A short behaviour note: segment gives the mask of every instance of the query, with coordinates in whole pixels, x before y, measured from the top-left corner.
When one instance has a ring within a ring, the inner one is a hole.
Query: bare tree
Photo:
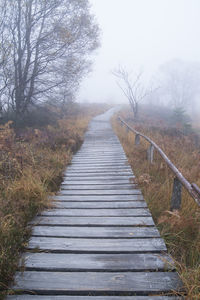
[[[86,56],[98,46],[98,27],[95,22],[89,11],[89,7],[88,0],[1,0],[1,8],[3,20],[0,26],[1,40],[2,44],[8,45],[6,69],[0,66],[2,78],[7,84],[4,93],[4,98],[6,98],[7,108],[10,107],[16,114],[18,118],[22,118],[32,105],[34,105],[57,92],[59,88],[65,86],[65,90],[75,89],[76,84],[82,77],[87,68],[85,62]],[[69,68],[69,62],[74,65]],[[6,78],[9,77],[9,85]]]
[[[62,117],[67,114],[69,106],[71,106],[67,104],[72,104],[75,100],[75,95],[80,85],[81,79],[82,78],[90,71],[91,63],[90,61],[81,59],[80,61],[80,58],[73,55],[68,57],[63,64],[57,66],[57,72],[59,72],[59,76],[62,78],[62,82],[58,87],[54,89],[54,94],[50,93],[49,97],[48,98],[48,103],[53,106],[60,108],[61,116]]]
[[[132,79],[130,74],[125,68],[120,66],[118,69],[112,72],[119,80],[117,83],[120,88],[125,96],[128,100],[134,115],[134,119],[136,120],[138,119],[139,109],[139,103],[149,94],[150,90],[145,89],[142,83],[142,77],[143,73],[139,72],[135,75],[133,79]]]

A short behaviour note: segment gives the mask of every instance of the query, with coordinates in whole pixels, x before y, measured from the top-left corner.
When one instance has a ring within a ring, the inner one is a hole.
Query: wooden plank
[[[98,161],[93,161],[93,162],[88,160],[87,162],[81,161],[83,160],[74,161],[72,160],[71,164],[67,165],[71,167],[77,167],[75,168],[81,167],[79,168],[95,167],[99,168],[100,167],[107,167],[109,166],[114,167],[112,166],[122,167],[127,166],[125,167],[130,167],[130,166],[127,160],[122,162],[117,161],[110,161],[104,162],[106,161],[102,161],[96,162]]]
[[[123,172],[115,172],[111,171],[107,172],[102,172],[103,171],[99,172],[82,172],[80,175],[79,172],[68,172],[62,176],[65,176],[63,177],[77,176],[82,177],[80,176],[97,177],[101,177],[106,178],[110,176],[113,177],[115,176],[116,178],[119,177],[126,177],[126,179],[130,177],[134,177],[134,176],[133,172],[127,172],[129,171]]]
[[[102,186],[109,185],[107,186],[114,185],[126,185],[130,184],[131,181],[129,179],[113,180],[104,179],[102,180],[99,179],[95,180],[79,180],[68,178],[68,180],[63,181],[61,185],[61,187],[67,185],[65,186],[74,185],[104,185]]]
[[[153,238],[161,237],[156,227],[78,227],[68,226],[64,227],[56,226],[33,226],[32,236],[61,237],[65,238],[69,237],[74,238],[72,237],[99,238],[150,238],[155,237]]]
[[[27,247],[29,249],[33,249],[38,248],[41,250],[52,252],[73,253],[136,253],[146,253],[148,252],[157,253],[161,251],[166,251],[166,247],[164,241],[160,238],[122,239],[103,239],[71,238],[65,238],[43,237],[31,237],[31,238]]]
[[[141,193],[141,191],[137,189],[127,190],[118,190],[112,189],[114,190],[86,190],[88,191],[80,190],[63,190],[59,191],[59,194],[62,195],[97,195],[140,195]]]
[[[74,165],[69,165],[67,169],[66,173],[69,171],[77,172],[81,171],[82,172],[88,172],[90,171],[95,172],[104,171],[102,172],[108,171],[112,171],[110,170],[117,171],[127,171],[132,172],[132,170],[129,166],[125,165],[121,166],[116,165],[108,166],[94,166],[90,165],[84,166],[77,166],[73,164]]]
[[[91,135],[90,133],[91,140],[88,139],[86,135],[85,143],[83,143],[81,149],[77,152],[82,153],[88,152],[88,153],[100,151],[106,151],[107,153],[116,151],[117,150],[123,152],[123,149],[121,145],[117,140],[113,141],[112,139],[114,136],[113,134],[111,138],[107,136],[106,135],[105,131],[100,133],[98,137],[96,131],[96,129]],[[102,140],[104,140],[104,143],[102,143]]]
[[[99,175],[114,175],[112,174],[119,175],[123,175],[132,176],[133,174],[133,173],[130,169],[124,168],[120,170],[120,169],[114,168],[112,169],[109,168],[105,169],[100,169],[92,170],[94,169],[82,170],[76,170],[68,169],[64,175],[65,177],[65,175],[69,176],[73,174],[75,175],[78,174],[89,174],[90,176],[94,176],[90,174]]]
[[[103,161],[107,162],[108,161],[110,162],[115,161],[122,162],[127,161],[127,157],[124,155],[117,155],[116,151],[115,153],[109,154],[111,155],[106,155],[106,153],[102,153],[96,154],[97,155],[90,153],[92,154],[85,154],[77,156],[74,157],[75,160],[80,162],[85,160],[86,161]]]
[[[121,170],[123,173],[123,171],[127,171],[132,172],[132,169],[127,164],[119,165],[114,164],[110,165],[106,164],[104,165],[98,164],[100,165],[93,164],[89,163],[91,164],[83,165],[79,165],[73,164],[68,166],[66,170],[67,171],[79,171],[79,170],[83,171],[87,171],[89,170],[94,172],[99,171],[103,171],[103,172],[108,170],[119,171]]]
[[[127,208],[129,209],[52,209],[46,210],[40,213],[41,216],[79,216],[81,217],[90,216],[94,217],[97,216],[110,217],[108,216],[116,217],[120,217],[133,216],[131,217],[140,216],[151,216],[151,215],[148,209],[142,208],[136,209],[138,208],[132,209]]]
[[[85,173],[104,174],[104,173],[109,174],[109,173],[114,174],[124,174],[128,176],[129,174],[133,174],[132,169],[128,168],[125,167],[120,169],[121,168],[114,168],[110,169],[108,166],[107,168],[103,168],[95,169],[91,168],[91,170],[88,170],[88,171],[84,169],[85,170],[80,170],[81,173]],[[67,168],[66,170],[66,174],[71,173],[69,174],[74,173],[79,173],[79,169],[73,171],[72,168]]]
[[[121,149],[117,148],[114,149],[111,145],[112,150],[111,148],[110,150],[105,148],[93,150],[92,151],[91,147],[87,149],[87,151],[85,150],[76,155],[75,157],[80,158],[80,160],[85,157],[90,158],[94,158],[98,159],[99,158],[104,159],[115,158],[123,159],[127,159],[126,155],[122,151]]]
[[[115,147],[114,149],[114,145],[109,145],[109,147],[107,147],[103,145],[103,147],[102,149],[98,148],[100,149],[95,148],[95,147],[94,143],[89,145],[89,141],[84,140],[87,144],[88,142],[88,146],[87,149],[83,143],[82,147],[76,152],[75,156],[84,156],[86,152],[89,155],[98,152],[106,152],[105,155],[108,156],[111,154],[109,153],[114,153],[118,156],[122,155],[125,156],[125,154],[122,147]],[[103,141],[103,143],[106,143],[106,138],[104,138]],[[94,139],[94,135],[92,138]],[[121,146],[119,142],[118,145],[120,145]],[[104,132],[103,135],[105,134]]]
[[[74,157],[74,158],[82,160],[86,159],[91,160],[89,159],[99,160],[97,159],[103,160],[101,159],[105,160],[109,160],[116,159],[120,160],[121,159],[126,159],[127,161],[127,158],[125,154],[119,153],[121,154],[116,153],[112,154],[103,153],[102,155],[96,155],[92,153],[89,153],[86,155],[82,153],[78,154],[77,153]]]
[[[102,147],[97,146],[97,144],[95,147],[94,143],[90,144],[90,146],[88,142],[87,141],[87,146],[83,144],[79,152],[77,152],[77,156],[79,153],[79,155],[92,154],[92,153],[97,154],[102,153],[106,153],[106,155],[117,153],[115,154],[120,155],[120,154],[124,155],[124,153],[123,149],[120,144],[120,143],[117,145],[116,146],[111,143],[110,142],[107,146],[106,143],[106,139],[104,139],[104,143]]]
[[[89,140],[86,135],[85,144],[84,142],[79,152],[80,153],[87,152],[92,153],[90,152],[104,151],[104,149],[107,153],[112,152],[118,150],[122,152],[123,152],[123,149],[120,143],[116,140],[112,140],[114,137],[114,135],[110,136],[111,137],[106,136],[106,132],[101,132],[98,136],[96,131],[96,130],[91,134],[90,132],[90,138]],[[103,143],[102,144],[102,139],[105,142]]]
[[[63,180],[69,182],[67,181],[87,180],[89,183],[89,181],[98,180],[98,181],[101,180],[105,181],[109,180],[113,180],[117,182],[117,181],[126,180],[131,180],[135,178],[135,176],[131,175],[132,176],[120,175],[112,174],[103,176],[101,175],[92,175],[94,176],[88,175],[82,175],[78,174],[76,175],[68,175],[63,177]]]
[[[90,140],[85,135],[85,143],[83,143],[81,147],[76,154],[76,155],[80,155],[84,152],[88,152],[89,154],[92,152],[100,151],[106,149],[107,151],[106,155],[107,154],[110,152],[114,151],[118,153],[116,150],[118,150],[124,154],[123,149],[120,143],[119,144],[119,140],[114,143],[110,140],[110,137],[106,137],[105,134],[106,134],[105,131],[101,133],[102,134],[97,137],[96,135],[96,131],[95,130],[91,137],[92,139],[92,143],[90,143]],[[91,152],[89,151],[90,149],[91,151]],[[99,144],[102,143],[101,145]],[[102,142],[103,140],[103,144]]]
[[[83,153],[89,153],[87,154],[94,153],[104,151],[105,151],[108,156],[109,153],[116,152],[117,154],[122,153],[124,154],[123,149],[120,143],[116,141],[114,143],[105,136],[105,132],[102,132],[100,136],[99,134],[99,137],[95,136],[96,134],[96,132],[95,131],[91,137],[92,139],[92,143],[89,142],[91,141],[87,139],[87,137],[86,136],[85,143],[82,144],[82,146],[77,153],[77,156],[79,153],[79,155]],[[99,144],[103,142],[103,144]],[[95,140],[96,138],[96,142]]]
[[[124,184],[108,185],[110,184],[104,185],[88,185],[90,184],[84,185],[80,185],[82,184],[76,185],[66,184],[62,184],[61,186],[61,190],[131,190],[137,187],[137,185],[135,184]]]
[[[154,223],[152,217],[36,217],[35,219],[30,222],[30,224],[39,225],[48,225],[67,226],[154,226]]]
[[[127,159],[127,158],[124,153],[118,150],[114,151],[108,151],[104,150],[100,151],[92,151],[90,148],[90,150],[86,152],[86,151],[79,153],[81,154],[76,155],[76,157],[81,159],[85,157],[89,158],[87,159],[94,158],[94,159],[101,158],[107,159],[112,158],[117,158],[121,159],[122,158]]]
[[[115,137],[113,133],[111,132],[110,131],[111,135],[110,136],[106,136],[106,134],[105,130],[103,131],[98,135],[96,130],[93,131],[95,132],[90,132],[90,139],[87,138],[87,134],[86,133],[86,138],[84,144],[83,142],[81,149],[78,151],[81,152],[86,151],[91,149],[91,151],[104,150],[105,148],[108,152],[109,150],[113,151],[114,148],[121,150],[123,149],[121,145],[114,137]],[[104,141],[105,139],[105,143],[102,144],[102,137]],[[101,137],[101,141],[100,139]]]
[[[109,159],[105,159],[100,157],[96,159],[88,159],[87,157],[87,160],[78,158],[79,159],[72,159],[71,164],[70,162],[69,166],[74,166],[72,165],[83,167],[85,167],[89,165],[94,166],[92,165],[101,166],[109,166],[107,165],[114,166],[126,166],[130,167],[130,165],[127,159],[121,158],[123,159],[118,159],[114,157]]]
[[[7,298],[5,299],[12,300],[181,300],[181,298],[174,296],[112,296],[102,296],[104,297],[99,296],[95,297],[96,296],[53,296],[47,295],[49,296],[39,295],[40,296],[34,295],[35,296],[29,295],[18,295],[20,296],[15,295],[13,296],[7,296]]]
[[[94,271],[98,272],[99,271],[113,272],[114,271],[127,272],[146,271],[144,270],[157,271],[165,271],[174,269],[173,261],[168,255],[156,254],[66,254],[44,253],[25,253],[21,259],[21,266],[25,267],[26,271],[49,271],[56,272],[83,271],[87,272]]]
[[[52,203],[54,208],[55,207],[61,209],[68,208],[83,209],[81,208],[90,209],[94,208],[99,209],[111,209],[130,208],[146,208],[147,206],[146,202],[144,201],[132,201],[126,202],[128,201],[116,202],[102,202],[104,201],[95,202],[89,201],[91,202],[71,202],[57,201]]]
[[[76,157],[72,158],[71,164],[74,164],[82,166],[83,165],[92,164],[105,165],[110,164],[115,165],[115,164],[119,165],[124,164],[128,165],[129,164],[127,159],[125,158],[118,159],[114,158],[104,159],[106,158],[90,158],[90,159],[86,157],[81,159],[79,158],[74,158]]]
[[[75,155],[74,155],[71,161],[71,163],[75,163],[86,164],[89,162],[90,163],[116,163],[124,163],[128,162],[128,161],[127,157],[123,156],[124,157],[110,157],[106,158],[105,156],[101,157],[94,158],[94,157],[83,156],[82,158]]]
[[[70,293],[77,292],[87,295],[90,292],[99,295],[108,295],[124,293],[137,293],[141,294],[167,292],[174,290],[180,290],[181,284],[177,274],[173,272],[134,272],[120,273],[106,272],[107,273],[96,272],[40,272],[29,271],[22,273],[18,272],[15,277],[15,283],[13,287],[14,290],[30,290],[37,293],[44,294],[58,294],[66,295]]]
[[[54,201],[55,200],[62,201],[78,201],[76,202],[87,201],[85,202],[92,201],[113,201],[117,202],[118,201],[133,201],[144,200],[142,194],[138,194],[140,195],[61,195],[53,196]]]

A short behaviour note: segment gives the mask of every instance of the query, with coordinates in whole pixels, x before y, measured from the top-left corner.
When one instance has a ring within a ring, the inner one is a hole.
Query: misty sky
[[[159,66],[165,62],[175,58],[200,62],[200,0],[90,0],[92,7],[92,11],[95,15],[98,23],[101,29],[101,46],[94,57],[93,72],[83,82],[78,98],[81,102],[87,100],[93,102],[117,100],[125,99],[115,82],[116,80],[110,72],[120,65],[126,66],[128,70],[135,70],[142,69],[149,78],[156,72]]]

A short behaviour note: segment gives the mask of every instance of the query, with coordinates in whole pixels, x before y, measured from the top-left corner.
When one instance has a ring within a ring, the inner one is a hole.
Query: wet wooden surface
[[[41,296],[35,295],[22,295],[18,296],[9,296],[8,299],[13,300],[125,300],[123,299],[128,300],[172,300],[183,299],[175,296],[150,296],[125,296],[127,297],[121,296],[96,296],[98,297],[92,296],[53,296],[47,295],[49,296],[39,295]]]
[[[150,212],[147,208],[143,208],[125,209],[116,209],[118,210],[110,209],[91,209],[93,208],[87,209],[64,209],[64,207],[61,211],[61,209],[53,209],[42,212],[40,215],[45,216],[63,216],[65,217],[70,216],[89,217],[101,217],[99,216],[106,217],[110,217],[110,216],[115,217],[122,216],[120,217],[130,216],[134,217],[141,216],[150,216]]]
[[[92,121],[86,134],[84,143],[73,159],[65,172],[59,193],[52,200],[52,208],[43,212],[31,222],[33,226],[32,235],[20,262],[19,270],[15,277],[15,281],[12,285],[12,289],[20,295],[8,296],[7,299],[14,300],[89,300],[154,300],[165,300],[180,299],[176,297],[169,297],[163,294],[181,289],[181,282],[174,268],[173,261],[167,254],[166,246],[157,229],[141,193],[136,184],[135,177],[129,165],[123,150],[110,125],[109,119],[113,112],[112,110],[96,118]]]
[[[60,216],[60,217],[56,216],[48,217],[41,216],[34,219],[31,223],[31,224],[47,226],[49,225],[54,226],[52,225],[59,226],[112,226],[154,226],[154,223],[152,217],[137,217],[139,216],[133,217],[116,217],[118,216],[112,217],[64,217]]]
[[[127,201],[109,202],[105,202],[101,201],[97,202],[92,201],[88,202],[79,202],[65,201],[67,202],[62,201],[58,202],[53,202],[52,208],[56,207],[58,209],[63,209],[67,208],[76,209],[76,208],[81,209],[81,208],[86,209],[90,208],[91,209],[116,209],[127,208],[131,209],[132,208],[146,208],[147,206],[146,202],[144,201]]]
[[[128,292],[137,293],[139,294],[144,293],[144,286],[146,293],[157,293],[161,291],[168,292],[173,289],[174,290],[180,287],[180,283],[178,279],[178,275],[174,272],[101,272],[61,272],[26,271],[22,275],[20,271],[16,275],[16,283],[15,288],[19,290],[31,290],[36,293],[45,294],[61,294],[65,295],[77,293],[82,293],[86,295],[89,293],[93,293],[97,295],[102,295],[106,292],[109,296],[115,293],[120,293],[124,294]]]
[[[118,238],[114,239],[102,239],[104,238],[99,239],[95,238],[91,239],[83,238],[65,238],[43,237],[32,237],[29,242],[28,249],[39,249],[44,251],[53,252],[57,252],[68,253],[66,252],[75,253],[92,253],[90,252],[97,253],[126,253],[143,252],[141,253],[150,252],[154,252],[158,253],[164,251],[166,251],[166,247],[162,239],[158,238],[134,239],[122,239]]]
[[[26,263],[26,269],[30,271],[31,270],[67,272],[72,271],[77,271],[86,272],[93,271],[97,272],[102,271],[108,271],[110,272],[119,270],[124,272],[129,271],[142,271],[149,270],[154,271],[167,269],[173,269],[173,262],[167,255],[163,254],[138,254],[95,254],[68,254],[64,253],[60,254],[56,253],[25,253],[22,258],[22,266],[25,259]]]
[[[67,237],[96,238],[132,238],[146,238],[150,237],[155,238],[160,236],[158,230],[154,227],[110,227],[106,226],[100,227],[85,227],[61,226],[63,227],[57,226],[34,226],[32,233],[32,236],[57,237]]]

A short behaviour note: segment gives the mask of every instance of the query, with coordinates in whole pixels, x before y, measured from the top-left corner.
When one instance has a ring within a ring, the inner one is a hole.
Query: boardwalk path
[[[112,114],[112,110],[96,118],[92,121],[85,137],[85,141],[82,147],[74,157],[71,164],[66,171],[59,195],[54,198],[56,205],[54,209],[45,211],[33,221],[35,225],[27,250],[23,257],[25,264],[25,270],[24,274],[17,272],[15,279],[14,290],[26,292],[34,295],[9,296],[8,299],[49,300],[110,300],[117,299],[134,300],[155,299],[160,300],[173,299],[166,296],[156,297],[151,295],[159,294],[173,290],[177,290],[180,283],[177,274],[173,271],[171,261],[167,256],[165,243],[160,237],[140,190],[132,183],[134,177],[123,150],[109,123],[109,119]]]

